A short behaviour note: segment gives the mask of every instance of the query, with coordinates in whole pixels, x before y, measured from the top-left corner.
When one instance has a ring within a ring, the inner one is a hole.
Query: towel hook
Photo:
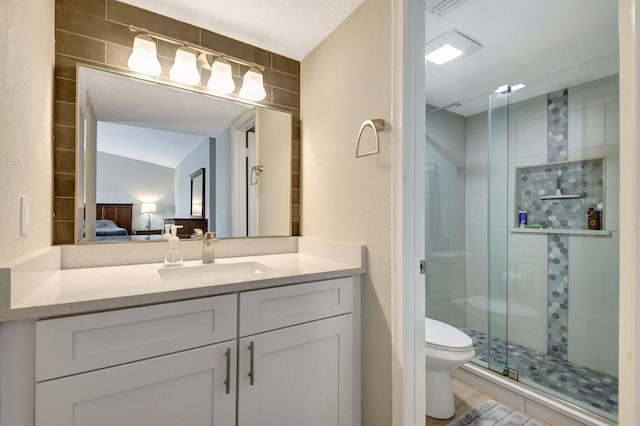
[[[379,153],[380,149],[379,137],[378,132],[383,131],[385,127],[383,119],[370,119],[364,121],[361,126],[359,131],[356,149],[355,158],[358,158]],[[361,137],[363,132],[366,127],[370,127],[374,132],[376,144],[376,150],[360,154],[359,152],[359,148]]]

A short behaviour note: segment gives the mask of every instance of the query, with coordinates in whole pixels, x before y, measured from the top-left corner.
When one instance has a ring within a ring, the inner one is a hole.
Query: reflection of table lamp
[[[141,214],[147,213],[148,217],[147,218],[146,226],[145,230],[150,230],[151,228],[151,224],[150,213],[156,213],[156,204],[154,203],[142,203],[141,210]]]

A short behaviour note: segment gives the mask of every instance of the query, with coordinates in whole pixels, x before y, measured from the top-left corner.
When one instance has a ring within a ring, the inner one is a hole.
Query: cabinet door
[[[326,426],[333,425],[346,426],[352,424],[352,315],[348,314],[243,338],[239,340],[238,426]]]
[[[36,384],[36,426],[174,426],[178,425],[201,426],[227,426],[235,424],[236,389],[235,377],[236,340],[87,373],[80,374]]]

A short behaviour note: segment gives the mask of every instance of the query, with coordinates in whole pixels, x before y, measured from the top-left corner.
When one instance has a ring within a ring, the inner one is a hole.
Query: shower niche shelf
[[[515,189],[513,227],[509,231],[521,233],[591,235],[610,235],[610,232],[604,229],[605,222],[605,157],[576,160],[515,167]],[[595,209],[602,205],[601,224],[600,229],[588,229],[587,213],[590,208]],[[527,223],[541,226],[538,228],[519,228],[519,209],[527,211]]]
[[[611,236],[611,231],[607,230],[600,230],[578,229],[564,229],[550,228],[546,229],[530,228],[510,228],[511,233],[539,234],[562,234],[573,235],[596,236]]]

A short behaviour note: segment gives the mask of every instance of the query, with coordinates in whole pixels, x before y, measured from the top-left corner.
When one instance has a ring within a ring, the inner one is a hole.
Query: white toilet
[[[476,355],[471,338],[463,332],[452,326],[430,318],[425,318],[425,344],[426,378],[426,414],[432,418],[443,419],[451,418],[455,413],[455,407],[451,382],[450,370],[455,368],[469,361]]]

